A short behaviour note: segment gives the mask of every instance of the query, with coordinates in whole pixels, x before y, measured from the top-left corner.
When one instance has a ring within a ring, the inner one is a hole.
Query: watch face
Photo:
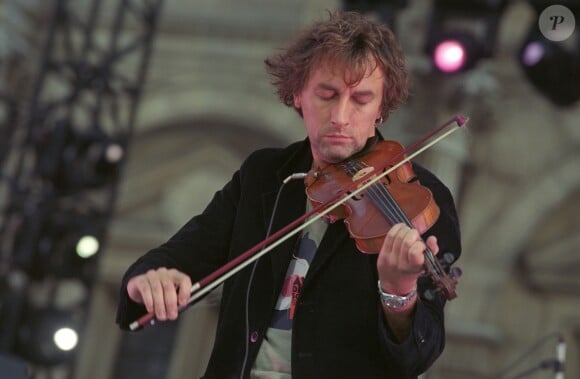
[[[387,307],[394,308],[398,308],[402,307],[408,303],[410,301],[407,299],[387,299],[383,298],[383,302]]]
[[[379,294],[384,305],[390,308],[397,309],[402,307],[409,303],[416,295],[416,290],[414,290],[406,296],[401,296],[385,293],[382,289],[379,281],[378,285],[379,289]]]

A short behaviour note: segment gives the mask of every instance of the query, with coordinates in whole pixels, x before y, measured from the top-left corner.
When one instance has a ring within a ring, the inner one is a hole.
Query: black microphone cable
[[[253,263],[246,291],[245,306],[245,314],[244,312],[245,320],[245,351],[240,373],[239,378],[242,379],[248,362],[250,331],[249,320],[249,307],[250,291],[258,261],[259,259]],[[278,205],[279,199],[283,189],[288,182],[292,180],[301,179],[305,178],[308,174],[304,173],[296,173],[287,177],[282,183],[277,193],[272,213],[270,218],[268,227],[265,238],[266,240],[270,235],[274,218]],[[262,250],[266,247],[265,245]]]

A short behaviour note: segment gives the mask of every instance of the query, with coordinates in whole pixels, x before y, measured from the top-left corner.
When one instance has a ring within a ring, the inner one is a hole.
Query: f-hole
[[[388,185],[392,183],[392,180],[390,178],[390,174],[386,174],[388,175],[384,175],[383,178],[384,178],[386,182],[385,184]],[[383,170],[383,174],[384,173],[390,169],[385,167]]]
[[[408,183],[413,183],[417,181],[418,181],[418,177],[416,176],[414,176],[410,178],[407,182]]]

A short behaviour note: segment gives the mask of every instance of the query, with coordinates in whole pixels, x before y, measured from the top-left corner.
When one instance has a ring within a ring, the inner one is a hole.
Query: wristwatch
[[[382,290],[380,280],[378,282],[378,287],[379,293],[382,303],[386,306],[391,309],[399,309],[404,307],[412,301],[416,295],[416,289],[413,290],[408,294],[404,296],[400,296],[387,293]]]

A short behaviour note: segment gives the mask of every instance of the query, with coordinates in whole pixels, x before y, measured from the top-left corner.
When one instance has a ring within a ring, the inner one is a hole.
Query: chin
[[[322,157],[325,163],[333,164],[341,162],[348,158],[356,152],[351,146],[334,146],[323,151]]]
[[[327,159],[326,161],[331,164],[334,164],[339,163],[347,159],[352,155],[350,154],[346,155],[339,154],[341,155],[334,155],[327,157]]]

